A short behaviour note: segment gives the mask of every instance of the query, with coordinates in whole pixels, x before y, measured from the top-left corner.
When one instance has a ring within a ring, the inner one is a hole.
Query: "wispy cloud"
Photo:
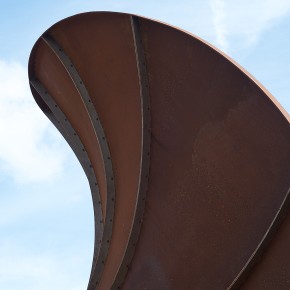
[[[57,176],[61,173],[65,154],[61,147],[61,139],[52,128],[49,122],[35,103],[29,89],[26,69],[20,64],[16,62],[7,62],[0,59],[0,134],[1,138],[0,147],[0,169],[19,182],[28,182],[48,180]]]
[[[88,281],[93,253],[93,234],[94,230],[93,219],[93,211],[89,187],[85,176],[80,166],[75,158],[70,158],[65,164],[65,173],[62,178],[49,182],[43,182],[35,184],[24,184],[11,186],[7,188],[1,184],[0,196],[1,200],[0,207],[0,289],[11,290],[17,289],[28,290],[48,290],[52,289],[59,290],[67,289],[76,290],[85,289]]]
[[[59,256],[53,251],[37,253],[29,248],[19,250],[19,246],[9,245],[1,243],[0,278],[0,288],[7,290],[17,289],[28,290],[37,290],[41,289],[46,290],[60,290],[67,289],[76,290],[85,289],[87,285],[89,270],[88,264],[88,259],[81,249],[73,248],[60,253]],[[75,256],[75,250],[78,254]],[[6,251],[2,250],[3,246]],[[86,275],[87,279],[83,279]]]
[[[229,1],[231,0],[210,0],[210,4],[212,16],[213,26],[215,33],[216,41],[216,45],[223,50],[226,51],[230,50],[234,47],[246,48],[256,44],[262,34],[269,29],[290,12],[290,0],[267,0],[263,1],[257,0]]]
[[[226,12],[225,5],[226,5],[225,1],[221,0],[211,0],[210,3],[212,14],[213,27],[215,32],[216,37],[216,41],[219,46],[222,50],[226,52],[228,49],[229,44],[227,38],[228,30],[227,32],[226,19]]]

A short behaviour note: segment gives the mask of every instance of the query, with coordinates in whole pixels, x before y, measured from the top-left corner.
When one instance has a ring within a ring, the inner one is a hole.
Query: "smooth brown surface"
[[[108,255],[100,284],[101,288],[108,289],[114,279],[124,255],[130,234],[135,211],[136,197],[138,190],[140,170],[141,146],[141,104],[139,83],[131,28],[130,17],[118,15],[111,19],[102,14],[97,18],[92,13],[84,21],[81,16],[63,22],[61,26],[55,26],[49,32],[64,49],[69,56],[82,77],[89,92],[93,103],[100,117],[110,149],[113,164],[116,192],[116,197],[114,221],[112,238],[110,242],[110,251]]]
[[[123,289],[226,289],[249,258],[269,226],[281,203],[289,187],[290,158],[289,145],[289,124],[263,91],[235,66],[219,54],[199,41],[188,35],[166,26],[146,20],[141,20],[141,28],[147,64],[151,102],[152,132],[150,175],[145,214],[139,242]],[[284,264],[289,266],[289,261],[284,259]]]
[[[115,203],[107,203],[107,208],[114,207],[114,220],[104,222],[106,231],[113,221],[111,240],[102,240],[99,258],[93,264],[89,289],[169,289],[237,289],[242,284],[242,289],[288,289],[290,280],[289,199],[287,193],[290,186],[290,135],[289,116],[282,111],[272,96],[249,75],[224,55],[194,36],[164,24],[127,14],[98,12],[77,15],[59,22],[46,32],[60,45],[69,57],[85,85],[102,124],[111,155],[116,191]],[[39,39],[37,53],[29,60],[35,63],[35,74],[59,105],[86,146],[96,173],[106,158],[98,147],[97,138],[90,121],[93,113],[84,109],[81,99],[66,71],[50,50]],[[110,180],[107,171],[103,180]],[[150,159],[150,174],[146,165]]]
[[[70,121],[82,141],[89,156],[96,174],[100,188],[102,203],[104,205],[103,209],[103,213],[105,216],[106,194],[106,180],[101,153],[99,148],[99,144],[87,112],[81,99],[69,76],[56,56],[42,40],[40,40],[39,47],[37,51],[37,55],[35,57],[35,74],[39,80],[47,89],[63,112]],[[83,120],[80,123],[79,120]]]
[[[69,56],[85,84],[99,115],[105,131],[106,138],[109,144],[113,162],[116,191],[115,216],[112,239],[103,243],[109,243],[113,254],[108,254],[102,279],[103,287],[108,288],[114,279],[124,256],[130,233],[135,212],[136,200],[136,195],[138,191],[140,171],[141,145],[141,107],[140,90],[136,62],[134,42],[132,35],[130,18],[119,15],[116,20],[103,23],[106,18],[97,19],[92,15],[84,23],[78,19],[63,24],[60,29],[56,26],[45,33],[51,35]],[[113,29],[115,34],[109,36],[105,43],[111,42],[111,50],[106,48],[107,44],[102,44],[99,40],[104,36],[103,31],[104,24],[107,29]],[[44,72],[49,75],[50,71],[46,68],[46,64],[41,64],[45,68]],[[131,74],[122,74],[125,66]],[[95,36],[95,42],[90,41],[92,32]],[[124,29],[126,30],[128,41],[124,37]],[[67,94],[63,94],[64,98],[71,94],[67,90]],[[130,84],[123,81],[128,79],[132,80]],[[113,55],[114,51],[118,51],[119,55]],[[88,41],[91,45],[88,50]],[[120,31],[116,30],[118,26]]]
[[[257,289],[264,290],[269,289],[290,290],[290,279],[289,277],[290,267],[289,263],[290,259],[290,252],[289,248],[290,242],[290,211],[288,211],[288,214],[285,220],[282,224],[278,231],[276,236],[273,240],[269,247],[265,252],[258,266],[254,268],[252,272],[249,277],[241,288],[243,290],[248,290]]]

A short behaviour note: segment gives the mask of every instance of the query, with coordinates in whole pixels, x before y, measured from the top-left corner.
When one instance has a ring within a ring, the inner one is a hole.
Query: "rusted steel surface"
[[[289,260],[290,262],[290,253],[289,249],[290,241],[290,211],[288,210],[287,216],[284,222],[281,226],[277,232],[275,237],[270,244],[268,248],[265,252],[261,260],[259,265],[257,265],[250,274],[248,280],[242,285],[241,289],[245,290],[258,289],[271,289],[288,290],[290,287],[289,270],[290,272]]]
[[[95,12],[77,15],[64,20],[49,28],[35,45],[30,58],[29,72],[32,92],[40,107],[60,131],[75,152],[88,177],[92,192],[95,214],[95,251],[88,289],[239,289],[289,289],[290,273],[289,191],[290,183],[290,134],[289,117],[266,90],[246,72],[231,60],[211,46],[194,36],[165,24],[128,14]]]
[[[91,93],[92,101],[97,110],[103,125],[112,156],[115,179],[116,193],[115,214],[112,237],[110,241],[110,251],[107,256],[103,273],[96,271],[91,275],[90,288],[94,288],[97,283],[102,287],[109,288],[116,275],[125,253],[135,212],[137,192],[139,184],[141,149],[141,103],[136,62],[134,50],[134,42],[132,36],[130,18],[119,15],[113,20],[104,18],[96,19],[93,15],[89,15],[88,19],[91,30],[87,31],[88,23],[79,22],[77,17],[71,21],[64,22],[60,29],[56,26],[50,30],[51,35],[64,47],[68,47],[66,50],[80,74],[85,80],[86,86]],[[100,41],[104,35],[104,29],[113,31],[106,36],[106,42]],[[90,38],[94,30],[94,41]],[[70,49],[77,45],[77,50]],[[88,43],[90,43],[89,51],[87,51]],[[124,75],[124,66],[127,71]],[[69,44],[65,43],[69,40]]]
[[[114,207],[104,201],[108,194],[114,198],[114,184],[110,177],[113,175],[112,169],[111,160],[107,160],[103,163],[103,156],[109,154],[105,139],[101,139],[104,135],[103,130],[99,122],[96,118],[93,119],[86,113],[91,111],[86,102],[80,95],[76,85],[70,74],[62,63],[53,49],[41,38],[39,43],[34,51],[35,61],[30,67],[30,74],[37,78],[42,85],[46,88],[49,94],[53,95],[56,103],[56,107],[59,107],[65,115],[63,122],[69,121],[75,130],[71,138],[74,138],[74,135],[78,135],[83,143],[83,149],[87,152],[90,162],[88,162],[90,168],[93,168],[97,178],[101,194],[101,201],[98,196],[93,196],[95,212],[99,210],[101,204],[103,204],[102,216],[100,213],[95,214],[95,235],[94,260],[100,263],[94,263],[93,269],[96,266],[102,270],[104,264],[96,258],[99,257],[106,257],[108,250],[108,243],[101,243],[103,239],[110,240],[112,231],[112,227],[103,227],[104,220],[113,220],[113,215]],[[57,120],[61,120],[60,116],[56,115]],[[109,175],[110,180],[106,180]],[[80,79],[79,83],[83,83]],[[58,51],[63,53],[63,51],[59,50]],[[45,67],[45,70],[40,68]]]
[[[138,239],[142,222],[148,185],[150,161],[151,128],[150,115],[150,105],[149,88],[145,57],[142,45],[142,41],[140,35],[139,21],[137,17],[131,15],[131,27],[134,40],[136,60],[138,72],[140,91],[140,95],[142,107],[142,154],[141,158],[139,186],[137,194],[136,207],[131,232],[123,259],[113,283],[112,288],[119,289],[124,280],[130,265]]]
[[[103,260],[105,260],[107,256],[112,233],[112,223],[114,212],[114,208],[112,205],[112,201],[114,205],[115,193],[114,186],[113,179],[114,181],[111,161],[111,157],[106,140],[103,128],[100,124],[99,117],[95,110],[91,99],[83,82],[75,68],[74,64],[68,57],[63,49],[59,46],[57,42],[48,35],[42,37],[52,50],[53,50],[60,60],[69,74],[72,80],[74,85],[78,90],[83,101],[90,116],[96,132],[99,137],[99,142],[102,149],[102,157],[106,171],[106,181],[108,185],[107,196],[103,197],[102,201],[103,207],[103,219],[98,220],[101,225],[104,221],[106,225],[103,232],[102,239],[98,239],[99,242],[94,244],[96,249],[98,244],[100,247],[99,251],[95,251],[99,258],[98,261],[95,257],[92,269],[92,273],[96,272],[101,273],[104,266]],[[103,239],[107,243],[100,243]]]

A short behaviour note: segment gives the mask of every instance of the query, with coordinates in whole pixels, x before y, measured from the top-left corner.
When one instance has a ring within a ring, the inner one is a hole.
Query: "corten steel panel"
[[[254,268],[245,284],[240,288],[244,290],[261,289],[271,289],[288,290],[290,287],[289,270],[290,272],[289,260],[290,262],[290,252],[289,248],[290,242],[290,211],[288,211],[288,215],[286,219],[279,229],[275,237],[269,246],[263,257],[260,262],[260,265]]]
[[[289,215],[290,137],[289,116],[266,90],[246,72],[226,56],[196,37],[170,26],[140,17],[116,13],[96,12],[77,15],[64,20],[51,27],[37,43],[30,58],[30,75],[33,93],[40,106],[68,141],[81,161],[82,157],[74,144],[82,144],[89,149],[87,159],[91,159],[96,173],[98,168],[103,168],[102,180],[109,181],[113,173],[115,188],[115,202],[109,203],[108,192],[104,195],[101,186],[102,203],[107,202],[107,209],[114,213],[114,219],[104,220],[104,233],[111,233],[110,239],[102,239],[94,259],[88,289],[238,289],[288,289],[290,280]],[[89,121],[95,118],[96,113],[100,119],[108,147],[113,172],[106,170],[107,151],[99,147],[100,138],[95,125],[90,125]],[[58,124],[57,120],[64,114],[72,125]],[[81,138],[78,143],[72,142],[72,126]],[[54,100],[60,106],[61,112],[53,108]],[[88,91],[79,88],[78,77]],[[95,207],[95,222],[99,223]],[[45,88],[50,96],[44,93]]]
[[[102,239],[109,240],[112,232],[107,230],[103,231],[103,220],[108,219],[113,219],[113,209],[111,205],[106,204],[107,193],[110,193],[110,200],[114,195],[113,180],[105,181],[112,176],[111,169],[110,160],[105,160],[106,176],[103,171],[103,158],[102,153],[105,151],[103,147],[100,153],[99,141],[103,143],[107,141],[101,139],[104,135],[103,130],[98,130],[92,127],[92,121],[88,115],[87,110],[82,99],[80,98],[75,86],[65,68],[59,61],[55,53],[49,48],[42,37],[35,47],[32,56],[33,61],[30,62],[30,76],[32,76],[32,87],[35,82],[35,77],[40,84],[47,89],[44,95],[47,93],[54,96],[55,105],[54,110],[60,108],[56,115],[57,120],[62,122],[66,127],[69,121],[76,132],[71,132],[71,139],[75,139],[78,135],[82,143],[81,149],[88,153],[88,159],[87,163],[89,167],[88,170],[94,169],[98,182],[94,184],[90,183],[91,188],[99,184],[103,199],[102,204],[98,192],[91,191],[94,203],[95,217],[95,238],[94,261],[99,254]],[[99,208],[103,203],[103,215]],[[63,119],[59,114],[63,112],[65,115]],[[109,156],[107,151],[105,156]],[[107,205],[108,210],[104,210]]]
[[[187,34],[155,22],[141,19],[141,29],[148,73],[151,104],[152,132],[150,173],[145,214],[138,245],[123,289],[179,289],[181,284],[183,289],[226,289],[236,277],[263,237],[280,206],[289,188],[290,159],[289,144],[289,123],[264,92],[246,75],[228,60],[211,48]]]
[[[48,33],[62,46],[74,64],[83,79],[102,122],[111,152],[115,178],[116,194],[115,219],[113,226],[113,234],[109,245],[113,250],[109,252],[105,265],[105,269],[99,286],[108,288],[117,273],[125,251],[130,233],[135,210],[136,198],[139,184],[141,149],[141,102],[137,68],[135,54],[135,50],[130,18],[124,15],[117,15],[112,19],[102,15],[97,18],[92,14],[86,17],[85,22],[81,15],[52,28]],[[92,283],[99,279],[92,277]]]
[[[83,141],[81,143],[88,145],[85,146],[99,181],[99,183],[101,194],[102,204],[105,204],[106,196],[106,185],[105,174],[98,140],[92,127],[91,122],[83,103],[77,91],[65,69],[51,49],[46,45],[43,39],[41,39],[37,50],[35,53],[35,62],[34,73],[37,78],[54,98],[57,104],[71,122],[77,133]],[[105,217],[105,207],[103,210],[103,214]],[[65,97],[69,94],[69,98]],[[80,123],[79,120],[83,120]]]

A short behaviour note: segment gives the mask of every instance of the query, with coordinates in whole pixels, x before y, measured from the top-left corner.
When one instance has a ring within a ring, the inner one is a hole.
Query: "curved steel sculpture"
[[[107,12],[94,12],[73,16],[54,25],[39,38],[32,51],[29,63],[29,76],[32,93],[39,106],[64,137],[75,153],[87,176],[92,193],[95,221],[95,242],[93,263],[88,289],[247,289],[290,289],[290,214],[289,210],[290,160],[290,134],[289,117],[266,90],[245,71],[215,48],[194,36],[165,24],[133,15]]]

